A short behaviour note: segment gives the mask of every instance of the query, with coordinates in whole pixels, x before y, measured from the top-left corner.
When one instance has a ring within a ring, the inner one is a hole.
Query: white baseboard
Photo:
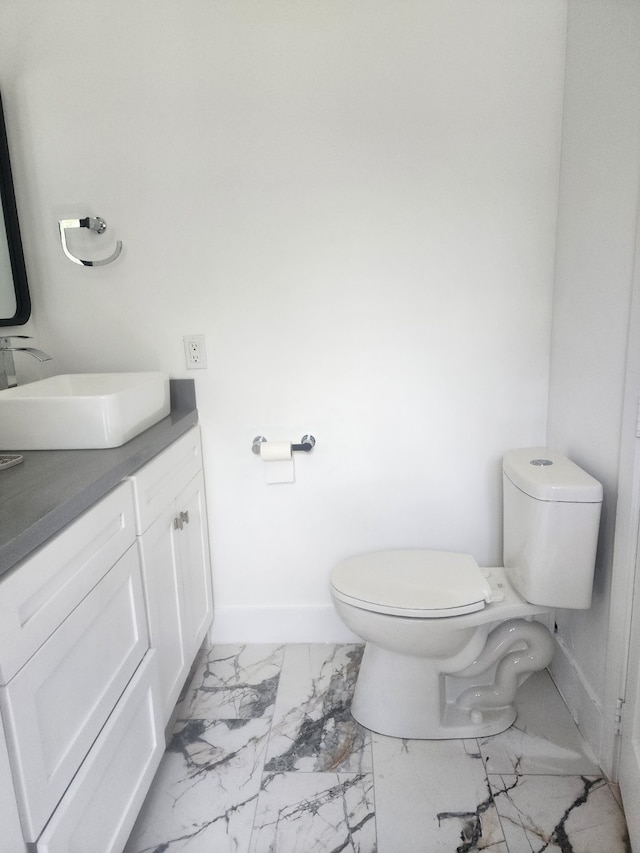
[[[603,717],[602,708],[597,698],[593,692],[567,646],[556,636],[556,651],[549,670],[555,683],[583,736],[593,751],[598,761],[602,764],[601,746]]]
[[[209,632],[211,643],[344,643],[363,642],[344,626],[331,605],[326,606],[274,607],[248,607],[232,606],[215,608],[214,620]]]

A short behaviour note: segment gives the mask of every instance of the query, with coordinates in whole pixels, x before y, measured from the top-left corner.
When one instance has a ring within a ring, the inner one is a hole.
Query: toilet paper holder
[[[315,437],[312,435],[304,435],[299,444],[292,444],[290,449],[294,452],[302,451],[305,452],[310,452],[315,445],[316,441]],[[265,442],[267,442],[267,438],[261,435],[257,435],[253,440],[252,447],[252,453],[259,455],[260,453],[260,445]]]

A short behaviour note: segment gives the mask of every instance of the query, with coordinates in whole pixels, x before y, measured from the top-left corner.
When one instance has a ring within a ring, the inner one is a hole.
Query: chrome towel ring
[[[85,266],[99,266],[108,264],[116,260],[122,252],[122,242],[118,240],[114,251],[108,257],[98,260],[86,260],[77,257],[70,252],[67,245],[66,236],[66,230],[72,228],[87,228],[98,234],[103,234],[107,227],[106,222],[100,217],[87,217],[80,219],[69,219],[59,220],[60,237],[63,251],[69,260],[77,264]]]

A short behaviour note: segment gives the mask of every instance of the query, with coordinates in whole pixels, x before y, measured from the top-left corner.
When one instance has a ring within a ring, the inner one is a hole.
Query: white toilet
[[[530,673],[546,668],[553,655],[554,643],[548,628],[535,618],[557,608],[586,609],[590,607],[603,486],[567,458],[543,447],[507,451],[503,459],[504,567],[481,569],[471,555],[424,550],[394,550],[361,555],[342,560],[331,572],[331,593],[336,610],[345,624],[366,643],[352,706],[354,719],[371,730],[396,737],[434,739],[475,737],[495,734],[508,728],[517,716],[513,704],[518,687]]]

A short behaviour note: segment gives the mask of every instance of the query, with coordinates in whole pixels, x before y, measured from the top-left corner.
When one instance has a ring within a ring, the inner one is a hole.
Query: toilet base
[[[412,739],[452,739],[482,737],[497,734],[509,728],[517,718],[514,705],[498,708],[468,710],[458,706],[453,699],[446,700],[447,691],[443,682],[446,677],[438,668],[438,661],[396,653],[367,642],[358,677],[351,710],[355,720],[366,728],[383,735]]]

